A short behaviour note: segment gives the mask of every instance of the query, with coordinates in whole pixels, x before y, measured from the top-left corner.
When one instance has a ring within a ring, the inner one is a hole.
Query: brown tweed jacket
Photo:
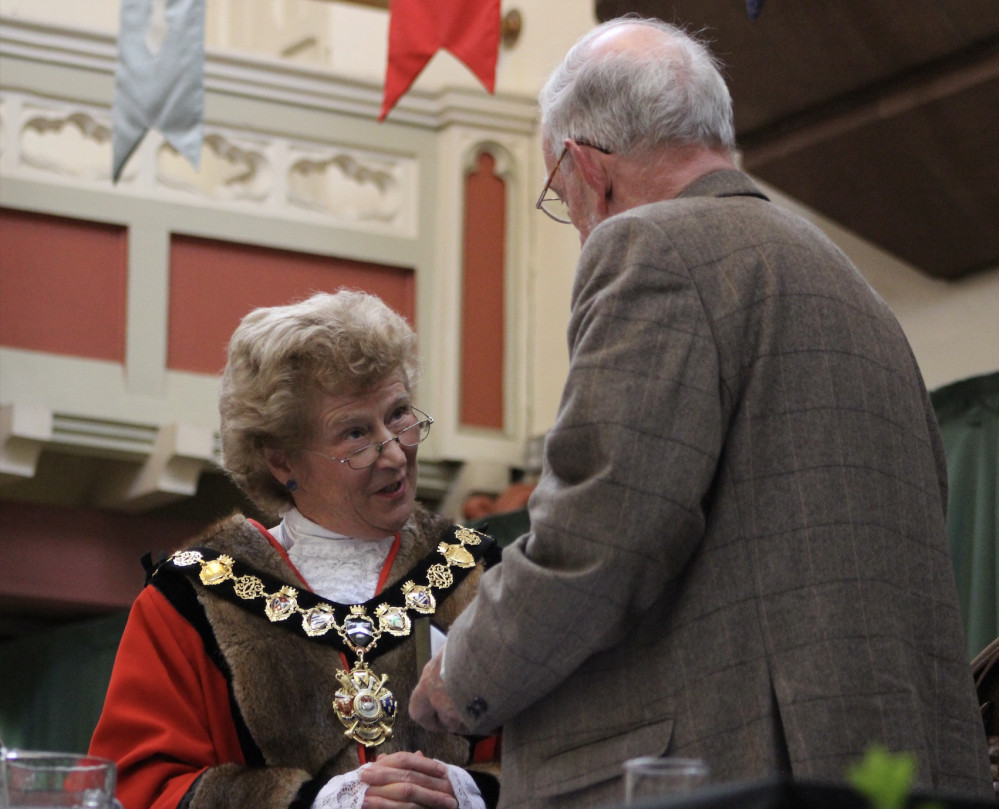
[[[783,772],[798,778],[838,780],[871,742],[915,753],[920,787],[989,796],[988,758],[965,650],[945,532],[946,476],[936,424],[915,360],[896,319],[841,252],[810,224],[768,202],[742,173],[724,170],[697,180],[680,198],[635,209],[606,221],[593,231],[580,257],[569,325],[570,369],[558,418],[547,440],[543,475],[530,503],[532,531],[505,549],[502,564],[483,577],[478,596],[448,635],[447,690],[477,731],[504,725],[504,807],[584,807],[621,800],[621,761],[642,754],[704,757],[720,782]]]

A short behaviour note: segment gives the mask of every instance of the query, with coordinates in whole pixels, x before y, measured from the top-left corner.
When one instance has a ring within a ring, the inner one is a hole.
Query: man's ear
[[[595,148],[582,145],[569,139],[567,146],[574,161],[578,172],[585,183],[597,195],[597,211],[605,218],[608,214],[608,206],[611,195],[612,183],[609,160],[612,156],[606,154]]]

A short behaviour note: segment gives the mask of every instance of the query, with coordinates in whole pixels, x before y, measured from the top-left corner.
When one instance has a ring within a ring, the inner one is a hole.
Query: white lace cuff
[[[320,790],[312,805],[312,809],[361,809],[367,785],[359,780],[359,772],[370,765],[365,765],[348,773],[335,776]],[[486,809],[484,801],[477,786],[469,773],[461,767],[447,764],[447,775],[458,804],[458,809]]]
[[[312,805],[312,809],[361,809],[364,796],[368,785],[360,781],[359,776],[360,771],[370,765],[361,765],[363,766],[350,772],[332,777],[317,795]]]
[[[447,764],[447,775],[458,803],[458,809],[486,809],[484,800],[478,787],[468,772],[459,766]]]

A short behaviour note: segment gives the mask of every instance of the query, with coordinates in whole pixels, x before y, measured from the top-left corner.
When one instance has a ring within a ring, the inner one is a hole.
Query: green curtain
[[[999,372],[955,383],[931,392],[931,398],[939,421],[948,463],[949,497],[947,525],[968,645],[969,660],[999,635],[999,508]]]
[[[12,640],[0,644],[0,731],[5,745],[9,748],[85,753],[102,708],[114,659],[127,617],[126,611],[100,618],[73,623]]]

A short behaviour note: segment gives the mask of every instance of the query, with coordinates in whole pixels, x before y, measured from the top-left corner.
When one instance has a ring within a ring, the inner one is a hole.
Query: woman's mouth
[[[399,480],[378,490],[377,494],[384,495],[392,495],[398,493],[403,486],[403,481]]]

